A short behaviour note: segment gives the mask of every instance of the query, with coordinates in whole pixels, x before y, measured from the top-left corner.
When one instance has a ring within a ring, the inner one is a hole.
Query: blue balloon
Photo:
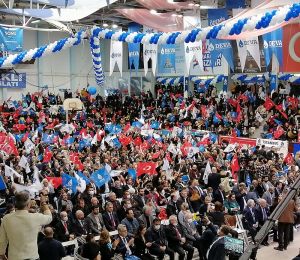
[[[94,95],[98,92],[97,91],[96,87],[91,86],[89,87],[88,88],[88,92],[90,95]]]

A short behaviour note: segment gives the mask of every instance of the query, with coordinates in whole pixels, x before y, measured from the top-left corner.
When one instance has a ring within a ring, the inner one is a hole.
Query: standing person
[[[293,225],[294,221],[294,212],[298,210],[297,209],[296,204],[294,200],[290,200],[288,205],[287,207],[281,215],[278,220],[278,235],[279,245],[273,249],[277,250],[282,251],[287,249],[287,247],[290,241],[290,237],[291,225]],[[285,189],[282,194],[283,199],[288,193],[288,189]]]
[[[66,256],[66,253],[62,243],[54,239],[53,238],[53,229],[50,227],[46,227],[44,230],[45,237],[38,245],[38,251],[40,259],[41,260],[59,260]]]
[[[15,194],[15,204],[16,212],[6,215],[3,219],[0,229],[0,255],[2,259],[6,259],[5,252],[8,244],[9,244],[8,255],[8,259],[18,260],[31,259],[37,259],[39,258],[37,242],[38,233],[43,225],[51,224],[52,219],[52,215],[50,210],[48,206],[45,201],[41,200],[41,211],[44,214],[38,213],[30,213],[28,212],[30,204],[30,196],[27,191],[23,191]]]

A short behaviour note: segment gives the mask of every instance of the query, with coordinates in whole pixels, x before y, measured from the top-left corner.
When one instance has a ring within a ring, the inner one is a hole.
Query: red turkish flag
[[[267,96],[265,103],[264,102],[264,107],[267,109],[265,110],[269,110],[275,105],[272,100],[268,97]]]
[[[146,174],[153,175],[157,173],[156,170],[156,163],[152,162],[139,162],[137,166],[137,176],[139,176],[143,174]]]
[[[141,137],[138,137],[133,140],[135,141],[133,141],[135,146],[140,146],[142,143],[142,141]]]
[[[44,152],[43,162],[46,163],[50,162],[52,157],[52,152],[50,151],[48,147],[47,147]]]
[[[290,153],[288,153],[285,158],[284,161],[286,164],[290,165],[294,163],[294,159],[292,154]]]
[[[130,144],[132,140],[132,137],[131,136],[127,136],[123,134],[120,134],[118,138],[119,138],[120,143],[124,146],[126,146]]]
[[[74,163],[74,164],[78,169],[78,170],[82,171],[84,168],[84,166],[81,161],[79,157],[79,154],[77,153],[70,153],[70,161]]]
[[[284,111],[283,108],[283,104],[280,104],[275,106],[276,108],[281,114],[285,119],[288,119],[287,115]]]
[[[201,114],[203,117],[207,117],[207,113],[206,106],[205,105],[201,105]]]
[[[297,109],[298,107],[298,99],[295,97],[288,97],[287,99],[289,107],[290,105],[292,109]]]
[[[227,100],[229,101],[228,102],[231,106],[236,107],[238,103],[237,101],[231,98]]]
[[[159,151],[157,152],[152,155],[152,159],[157,159],[161,154],[161,152]]]
[[[140,146],[142,150],[148,150],[150,148],[150,144],[146,141],[144,141]]]
[[[60,186],[62,185],[62,177],[46,177],[46,179],[47,179],[49,183],[51,183],[54,188],[56,189]]]
[[[126,133],[130,128],[131,127],[130,123],[127,123],[124,127],[123,131]]]
[[[182,148],[180,148],[183,155],[183,156],[187,156],[189,152],[189,148],[192,147],[192,144],[188,142],[186,142],[180,147]]]
[[[237,181],[237,173],[240,169],[240,168],[237,155],[235,154],[233,157],[232,161],[231,162],[231,166],[232,174],[233,178]]]
[[[282,136],[285,132],[281,126],[279,126],[275,132],[274,130],[274,138],[277,139]]]

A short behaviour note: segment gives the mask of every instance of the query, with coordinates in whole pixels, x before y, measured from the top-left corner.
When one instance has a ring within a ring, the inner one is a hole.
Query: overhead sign
[[[286,72],[296,72],[300,71],[300,23],[295,23],[297,24],[292,24],[286,25],[283,29],[283,55],[284,59],[283,66],[283,71]]]
[[[17,74],[12,72],[10,73],[1,73],[0,76],[0,88],[26,88],[26,73],[19,73]]]
[[[17,52],[21,52],[23,49],[23,29],[18,28],[14,28],[0,27],[0,51]]]
[[[288,142],[286,141],[277,140],[267,139],[262,139],[258,138],[257,140],[256,138],[256,144],[257,146],[261,146],[263,145],[267,148],[275,148],[278,152],[279,153],[283,153],[285,156],[288,152]]]

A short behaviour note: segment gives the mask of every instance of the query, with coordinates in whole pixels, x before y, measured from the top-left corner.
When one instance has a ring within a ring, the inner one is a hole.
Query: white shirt
[[[4,255],[9,242],[8,259],[16,260],[33,259],[37,259],[39,256],[38,252],[37,239],[38,233],[41,229],[41,226],[46,225],[51,223],[52,219],[52,215],[44,215],[40,213],[30,213],[26,210],[18,210],[5,216],[4,215],[0,229],[0,255]]]

